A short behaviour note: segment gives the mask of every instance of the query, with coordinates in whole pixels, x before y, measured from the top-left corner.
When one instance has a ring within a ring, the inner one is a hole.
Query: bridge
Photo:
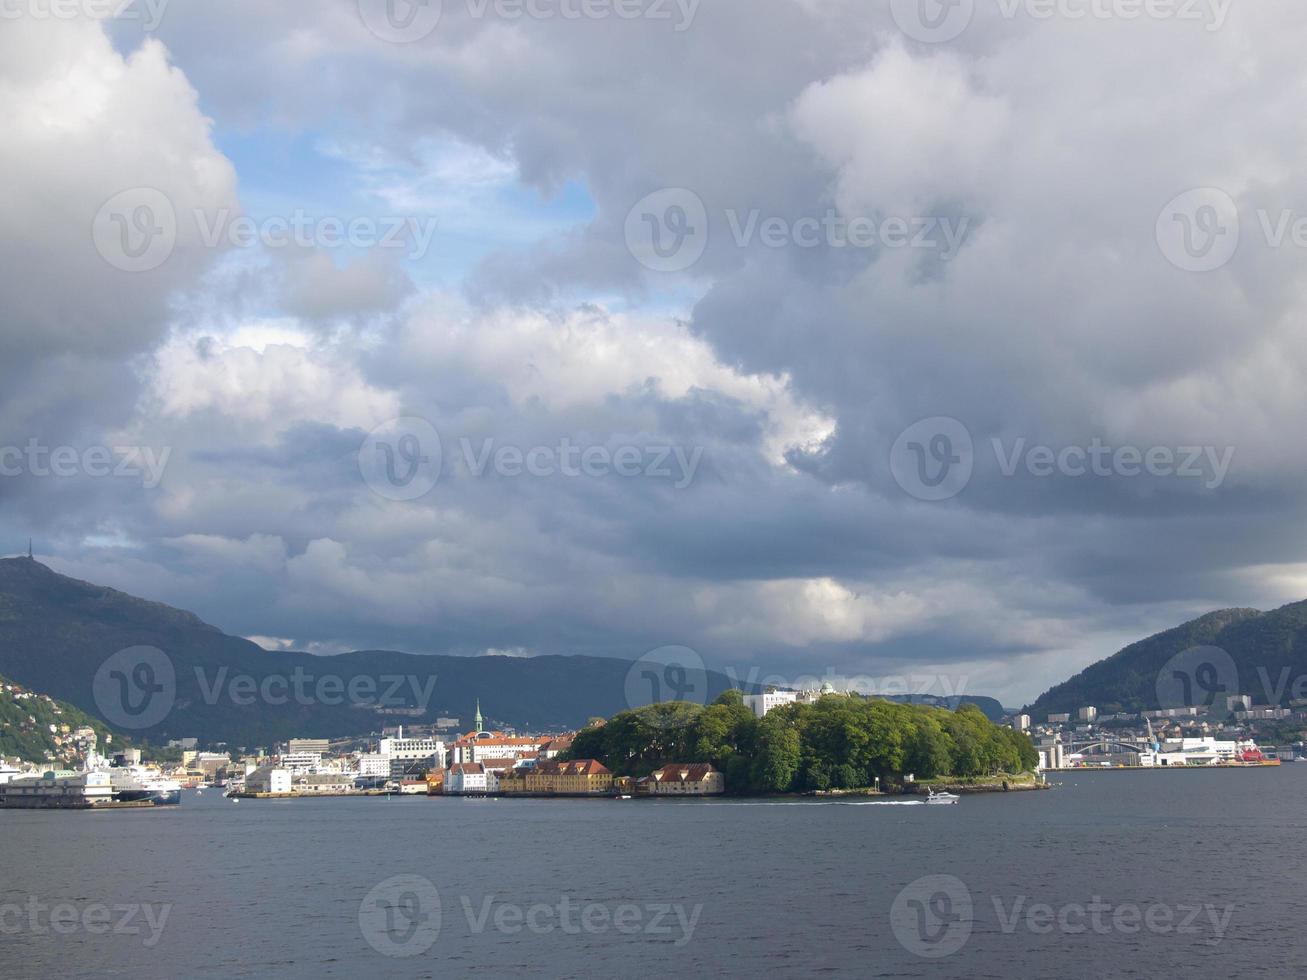
[[[1062,743],[1064,749],[1068,754],[1077,753],[1083,753],[1090,750],[1098,749],[1104,752],[1114,751],[1147,752],[1152,751],[1152,746],[1147,740],[1135,742],[1104,736],[1096,738]]]

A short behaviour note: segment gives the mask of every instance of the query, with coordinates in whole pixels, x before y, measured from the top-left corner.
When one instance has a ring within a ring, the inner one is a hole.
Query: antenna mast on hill
[[[29,547],[28,556],[29,560],[33,559],[32,540],[29,536]]]

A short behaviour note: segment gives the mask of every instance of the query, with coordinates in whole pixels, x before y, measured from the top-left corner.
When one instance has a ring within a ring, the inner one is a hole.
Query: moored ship
[[[40,775],[16,778],[0,786],[0,807],[16,809],[84,809],[114,806],[114,791],[110,775],[103,771],[90,771],[50,770]]]
[[[181,801],[181,784],[176,780],[167,778],[156,772],[139,765],[127,765],[98,770],[109,774],[114,792],[114,799],[120,803],[147,802],[153,805],[178,805]]]
[[[180,784],[138,764],[111,766],[101,757],[91,752],[83,770],[49,770],[41,774],[14,778],[0,785],[0,808],[21,809],[95,809],[119,807],[147,807],[179,804],[181,800]]]
[[[1249,766],[1278,766],[1282,763],[1278,756],[1268,756],[1264,753],[1254,744],[1249,743],[1240,751],[1237,764]]]

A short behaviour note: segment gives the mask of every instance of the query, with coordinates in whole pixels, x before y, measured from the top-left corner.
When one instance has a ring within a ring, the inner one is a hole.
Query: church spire
[[[476,701],[476,710],[474,718],[474,731],[479,732],[483,730],[483,721],[478,698]]]

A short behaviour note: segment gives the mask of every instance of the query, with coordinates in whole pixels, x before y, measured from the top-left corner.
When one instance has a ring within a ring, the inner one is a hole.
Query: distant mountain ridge
[[[1195,694],[1208,697],[1208,691],[1251,694],[1259,704],[1282,703],[1294,695],[1295,682],[1307,677],[1307,601],[1299,601],[1268,612],[1247,608],[1218,610],[1131,644],[1044,693],[1026,709],[1037,721],[1050,712],[1073,712],[1083,706],[1095,706],[1100,712],[1135,711],[1178,706],[1172,703],[1162,704],[1159,695],[1159,678],[1164,693],[1173,676],[1191,671],[1195,676],[1184,682],[1196,685]],[[1185,653],[1199,647],[1216,647],[1225,654],[1202,655]]]
[[[293,737],[335,737],[362,734],[398,724],[431,724],[441,717],[457,717],[465,731],[478,700],[489,723],[526,730],[555,731],[579,728],[594,716],[607,717],[655,698],[652,687],[662,683],[662,697],[672,697],[678,675],[648,677],[652,664],[593,656],[469,657],[366,650],[328,657],[264,649],[252,642],[226,634],[187,611],[61,575],[31,558],[0,559],[0,672],[26,686],[67,701],[131,737],[157,742],[184,736],[253,747]],[[692,698],[706,703],[734,684],[724,673],[695,674]],[[972,702],[995,721],[1004,711],[995,699],[971,696],[928,700],[942,707]],[[143,711],[133,714],[138,686],[167,688]]]
[[[631,706],[628,684],[632,661],[588,656],[518,658],[423,655],[371,650],[326,657],[264,649],[247,640],[227,635],[188,612],[64,576],[29,558],[0,559],[0,672],[24,685],[69,702],[127,732],[153,740],[188,736],[254,746],[296,736],[331,737],[364,733],[399,724],[428,724],[443,716],[459,718],[466,729],[478,699],[489,722],[538,731],[578,728],[595,715],[609,716]],[[106,660],[121,650],[156,647],[168,662],[150,665],[152,683],[171,671],[176,690],[167,692],[170,710],[156,722],[149,716],[115,717],[113,684],[133,682],[139,663],[105,671]],[[709,671],[703,699],[710,700],[732,685],[725,675]]]

